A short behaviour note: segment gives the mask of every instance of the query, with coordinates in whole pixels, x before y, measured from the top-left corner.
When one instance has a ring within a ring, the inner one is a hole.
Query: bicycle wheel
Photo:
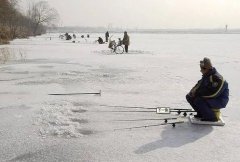
[[[121,46],[117,46],[115,50],[115,53],[118,54],[122,54],[124,52],[124,48]]]

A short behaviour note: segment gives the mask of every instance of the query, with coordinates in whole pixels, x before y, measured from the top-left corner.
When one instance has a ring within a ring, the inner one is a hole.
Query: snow
[[[100,45],[94,42],[98,36],[104,37],[104,33],[96,33],[90,34],[90,38],[80,38],[81,33],[77,34],[76,43],[59,39],[59,34],[50,33],[45,35],[26,39],[13,40],[10,45],[0,45],[1,54],[0,78],[0,161],[82,161],[93,162],[98,161],[105,162],[140,161],[144,162],[149,161],[153,162],[166,161],[170,162],[179,161],[189,162],[196,161],[223,162],[228,161],[237,162],[240,157],[240,142],[238,138],[240,133],[239,104],[239,86],[240,34],[141,34],[129,33],[130,41],[129,53],[116,55],[110,52],[106,44]],[[124,128],[163,123],[161,120],[126,121],[141,119],[162,119],[174,115],[161,115],[154,112],[126,112],[130,111],[151,111],[151,109],[112,107],[114,105],[151,107],[168,106],[175,108],[190,108],[184,97],[201,76],[199,62],[204,57],[210,57],[213,64],[229,83],[230,93],[230,100],[227,108],[222,110],[223,118],[226,124],[224,127],[192,125],[183,117],[177,120],[185,120],[184,124],[177,124],[175,128],[168,125],[127,130],[114,130]],[[99,92],[101,89],[102,95],[73,95],[59,96],[47,95],[54,93],[70,93]],[[122,38],[123,34],[114,34],[112,39]]]

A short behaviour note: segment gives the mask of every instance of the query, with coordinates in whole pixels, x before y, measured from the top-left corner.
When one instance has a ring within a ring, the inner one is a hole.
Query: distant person
[[[128,53],[128,47],[130,44],[130,39],[126,31],[125,30],[124,35],[122,42],[124,46],[125,44],[125,52]]]
[[[107,41],[108,43],[109,34],[108,30],[105,34],[106,43]]]
[[[90,38],[90,36],[91,35],[87,34],[87,38]]]
[[[67,31],[64,35],[65,35],[66,38],[68,35]]]
[[[212,121],[214,122],[219,120],[220,112],[220,108],[225,108],[229,100],[229,93],[228,84],[212,65],[211,61],[210,59],[205,57],[204,59],[200,61],[200,70],[202,74],[202,78],[198,82],[191,90],[186,96],[187,101],[189,102],[192,107],[197,113],[194,117],[199,118],[203,121]]]
[[[117,45],[116,44],[115,40],[113,40],[111,41],[110,39],[109,43],[108,48],[113,49],[115,49],[113,48]]]
[[[66,40],[67,40],[68,35],[67,31],[64,35]]]
[[[122,41],[121,38],[118,38],[118,44],[116,45],[121,46],[122,45]]]
[[[81,38],[84,38],[84,35],[81,35]]]
[[[76,35],[74,34],[73,33],[73,38],[76,39]]]
[[[68,35],[66,40],[71,40],[72,39],[71,35]]]
[[[98,37],[98,40],[97,40],[99,44],[103,44],[104,43],[102,38],[100,37]]]
[[[71,35],[70,35],[67,33],[65,33],[66,40],[71,40],[72,39]]]

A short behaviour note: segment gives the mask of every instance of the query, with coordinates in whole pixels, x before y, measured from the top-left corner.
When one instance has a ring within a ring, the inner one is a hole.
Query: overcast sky
[[[101,26],[106,27],[110,26],[114,27],[133,28],[155,28],[153,29],[171,28],[224,28],[227,23],[229,28],[240,28],[240,0],[47,0],[50,6],[54,8],[59,12],[61,19],[60,25],[65,26]],[[23,5],[28,0],[21,0]]]

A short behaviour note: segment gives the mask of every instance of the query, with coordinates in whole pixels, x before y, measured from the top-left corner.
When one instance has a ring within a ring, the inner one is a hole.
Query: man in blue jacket
[[[199,118],[203,121],[218,121],[219,117],[216,112],[220,112],[220,108],[225,108],[229,100],[229,93],[228,84],[212,65],[211,61],[210,59],[205,57],[204,59],[200,61],[200,65],[202,76],[202,77],[186,96],[187,101],[189,102],[192,107],[197,113],[195,117]]]

